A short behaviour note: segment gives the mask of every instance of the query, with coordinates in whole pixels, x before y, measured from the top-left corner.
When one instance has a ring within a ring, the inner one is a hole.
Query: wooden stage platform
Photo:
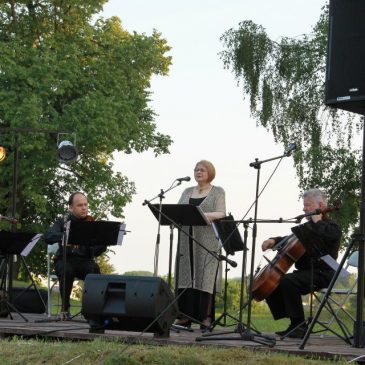
[[[350,361],[365,354],[365,348],[354,348],[336,336],[324,336],[317,334],[311,334],[303,349],[299,348],[303,340],[298,339],[281,339],[271,334],[265,335],[275,338],[276,342],[272,347],[255,341],[243,339],[238,333],[224,334],[225,332],[234,331],[234,327],[222,327],[218,326],[212,331],[213,336],[207,340],[199,341],[202,337],[201,331],[195,327],[193,332],[183,331],[178,332],[171,330],[169,338],[156,338],[153,333],[143,333],[106,330],[104,334],[89,333],[89,325],[81,316],[65,321],[60,321],[58,317],[49,318],[45,315],[33,314],[23,314],[28,321],[21,318],[18,314],[14,313],[13,320],[9,318],[0,318],[0,337],[19,336],[33,338],[49,338],[75,341],[79,340],[88,341],[99,338],[127,343],[141,343],[168,344],[193,346],[242,347],[257,351],[268,351],[289,353],[312,358],[329,358],[333,359],[344,358]],[[261,336],[254,339],[262,340]],[[365,355],[362,359],[365,365]]]

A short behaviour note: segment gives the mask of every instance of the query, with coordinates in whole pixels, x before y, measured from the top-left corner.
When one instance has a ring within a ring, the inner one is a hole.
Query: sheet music
[[[26,257],[31,251],[35,245],[39,240],[41,238],[42,234],[36,234],[23,250],[20,254],[21,256]]]
[[[126,233],[126,225],[125,223],[121,223],[120,226],[117,242],[118,243],[116,244],[121,246],[123,241],[123,238]]]
[[[334,270],[337,271],[339,265],[335,259],[331,256],[327,254],[327,255],[321,257],[321,260],[325,262],[326,264]],[[340,271],[339,277],[345,277],[349,275],[350,273],[346,270],[342,268],[341,269],[341,273]]]

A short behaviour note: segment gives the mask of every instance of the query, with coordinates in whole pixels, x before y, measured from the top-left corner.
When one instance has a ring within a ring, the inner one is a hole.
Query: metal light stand
[[[359,242],[358,253],[359,251],[358,264],[358,276],[357,299],[356,321],[355,328],[355,332],[354,345],[352,346],[359,348],[363,347],[363,338],[364,334],[363,323],[364,290],[365,278],[365,249],[364,245],[365,227],[365,127],[364,123],[365,115],[363,115],[363,142],[362,165],[361,192],[360,211],[360,233],[362,238]]]
[[[11,213],[13,218],[12,225],[12,232],[16,232],[16,222],[15,218],[16,214],[17,192],[18,168],[19,153],[19,149],[18,134],[41,133],[45,134],[49,134],[70,133],[63,130],[51,130],[32,128],[21,128],[1,127],[0,132],[9,133],[15,133],[15,143],[13,147],[13,170],[12,193],[12,206]],[[12,279],[13,273],[13,255],[10,255],[8,259],[7,284],[7,288],[9,295],[9,302],[13,301],[12,300]],[[46,311],[46,305],[32,277],[24,257],[20,256],[23,264],[28,274],[33,286],[34,286],[38,295]]]
[[[16,214],[17,194],[18,165],[19,153],[19,149],[18,136],[16,133],[15,138],[15,143],[12,149],[13,151],[13,170],[12,193],[12,205],[11,209],[12,221],[11,231],[15,233],[17,230],[17,222],[15,218]],[[13,298],[13,260],[15,255],[9,254],[7,260],[8,261],[7,268],[7,286],[6,290],[8,294],[9,306],[12,302]],[[19,255],[21,262],[22,262],[31,282],[35,289],[46,311],[46,305],[37,287],[31,274],[27,264],[23,256]],[[23,315],[11,304],[12,309],[19,315],[28,323],[28,319]],[[10,311],[9,313],[11,318]]]

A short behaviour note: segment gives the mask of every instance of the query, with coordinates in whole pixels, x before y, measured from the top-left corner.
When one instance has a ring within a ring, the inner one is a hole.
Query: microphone
[[[229,258],[221,254],[219,254],[219,258],[222,260],[227,262],[227,263],[233,267],[237,267],[237,262],[236,262],[232,260],[228,259]]]
[[[294,151],[297,147],[296,143],[290,143],[287,147],[284,152],[284,154],[286,157],[290,156],[292,151]]]
[[[192,179],[188,176],[180,178],[178,178],[175,180],[180,182],[185,181],[189,181]]]

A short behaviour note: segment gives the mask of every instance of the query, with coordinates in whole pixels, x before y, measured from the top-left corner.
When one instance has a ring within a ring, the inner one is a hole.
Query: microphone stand
[[[159,255],[160,239],[161,221],[162,215],[161,213],[162,201],[165,197],[166,193],[181,185],[182,181],[178,179],[174,181],[172,185],[166,190],[161,189],[159,194],[149,200],[145,200],[142,205],[147,205],[151,207],[151,202],[159,197],[158,221],[158,226],[156,240],[155,248],[154,269],[154,276],[157,277],[158,275],[158,265]],[[173,247],[172,248],[173,242],[173,229],[171,226],[170,235],[170,252],[169,265],[168,284],[171,289],[171,264],[172,260],[171,256]]]
[[[252,293],[253,280],[255,260],[255,254],[257,231],[257,221],[258,223],[257,214],[258,210],[259,188],[261,165],[267,162],[273,161],[279,159],[290,156],[292,154],[289,152],[285,152],[282,155],[268,159],[260,161],[256,157],[255,161],[249,164],[250,167],[254,167],[257,171],[256,186],[256,190],[254,204],[254,214],[253,223],[252,238],[251,261],[250,274],[248,299],[247,314],[247,328],[245,332],[245,338],[249,340],[255,341],[255,336],[251,330],[251,317],[252,307],[251,303],[253,298]],[[264,339],[267,345],[271,346],[275,346],[275,339]]]

